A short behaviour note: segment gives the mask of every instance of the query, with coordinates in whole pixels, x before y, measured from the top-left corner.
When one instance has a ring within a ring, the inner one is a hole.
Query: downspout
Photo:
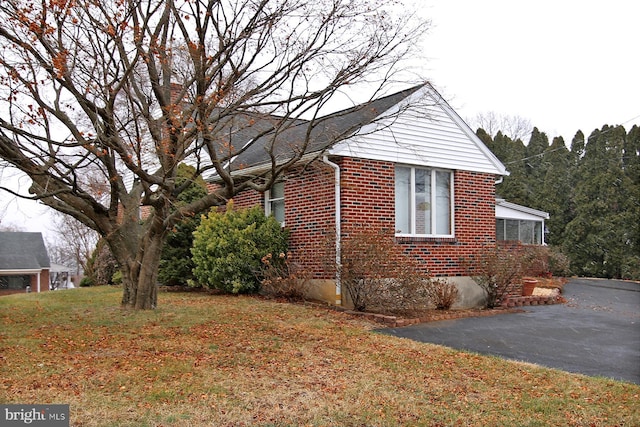
[[[335,217],[335,246],[336,256],[335,260],[336,268],[336,286],[335,288],[336,298],[335,302],[337,306],[342,304],[341,287],[341,191],[340,182],[341,178],[340,173],[340,166],[330,161],[326,155],[323,155],[322,161],[334,169]]]

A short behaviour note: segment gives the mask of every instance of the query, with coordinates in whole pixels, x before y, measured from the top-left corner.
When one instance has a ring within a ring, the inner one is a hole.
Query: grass
[[[640,426],[640,386],[601,378],[593,378],[405,340],[372,332],[372,325],[330,310],[237,296],[213,296],[200,293],[161,293],[157,311],[136,312],[119,309],[120,289],[105,287],[33,294],[0,297],[0,403],[70,403],[72,426],[227,426],[250,425],[277,426],[403,426],[407,425],[444,426],[512,425],[525,426]]]

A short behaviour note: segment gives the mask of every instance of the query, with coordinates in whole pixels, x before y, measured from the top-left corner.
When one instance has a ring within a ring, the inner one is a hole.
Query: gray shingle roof
[[[0,232],[0,270],[35,269],[42,269],[50,267],[50,260],[44,242],[42,234],[38,232]]]
[[[291,121],[275,116],[266,116],[257,120],[255,130],[251,127],[245,128],[236,135],[245,139],[236,138],[234,145],[236,152],[246,145],[247,149],[233,160],[233,169],[255,166],[271,162],[270,152],[272,147],[277,161],[284,161],[291,157],[293,153],[304,150],[304,154],[317,153],[324,151],[336,143],[352,135],[364,126],[372,122],[379,116],[396,105],[425,85],[418,85],[403,91],[321,117],[312,121],[298,119]],[[272,122],[270,128],[264,124]]]

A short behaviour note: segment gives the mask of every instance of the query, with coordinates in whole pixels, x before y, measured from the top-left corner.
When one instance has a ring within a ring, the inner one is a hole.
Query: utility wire
[[[544,152],[527,157],[517,160],[509,162],[503,163],[505,166],[508,165],[536,158],[540,158],[547,154],[564,149],[568,147],[564,146],[551,150],[545,150]],[[640,118],[640,114],[636,116],[627,120],[620,124],[609,127],[610,128],[601,132],[600,131],[600,135],[605,134],[615,129],[620,126],[623,126],[628,123],[639,118]],[[584,138],[583,140],[578,142],[585,142]],[[600,129],[595,129],[598,130]]]

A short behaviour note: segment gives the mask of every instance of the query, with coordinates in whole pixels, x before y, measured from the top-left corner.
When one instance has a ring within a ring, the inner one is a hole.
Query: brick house
[[[51,265],[42,234],[38,232],[0,232],[0,295],[23,292],[27,290],[34,292],[48,291]]]
[[[342,305],[345,301],[335,268],[328,268],[327,259],[310,256],[332,235],[335,246],[335,263],[339,263],[340,241],[351,232],[365,224],[395,231],[395,238],[408,254],[418,258],[431,275],[448,278],[461,289],[460,307],[478,306],[484,297],[479,287],[469,278],[459,260],[496,241],[496,181],[509,172],[431,85],[425,84],[322,118],[312,130],[300,166],[283,176],[264,194],[247,190],[233,198],[235,207],[264,206],[266,213],[273,213],[290,231],[290,246],[293,256],[313,272],[313,297]],[[259,137],[232,162],[239,166],[236,174],[256,175],[272,166],[266,147],[276,140]],[[276,161],[285,159],[287,150],[296,149],[304,138],[297,133],[310,131],[302,121],[298,129],[288,130],[279,135],[283,149],[271,150]]]

